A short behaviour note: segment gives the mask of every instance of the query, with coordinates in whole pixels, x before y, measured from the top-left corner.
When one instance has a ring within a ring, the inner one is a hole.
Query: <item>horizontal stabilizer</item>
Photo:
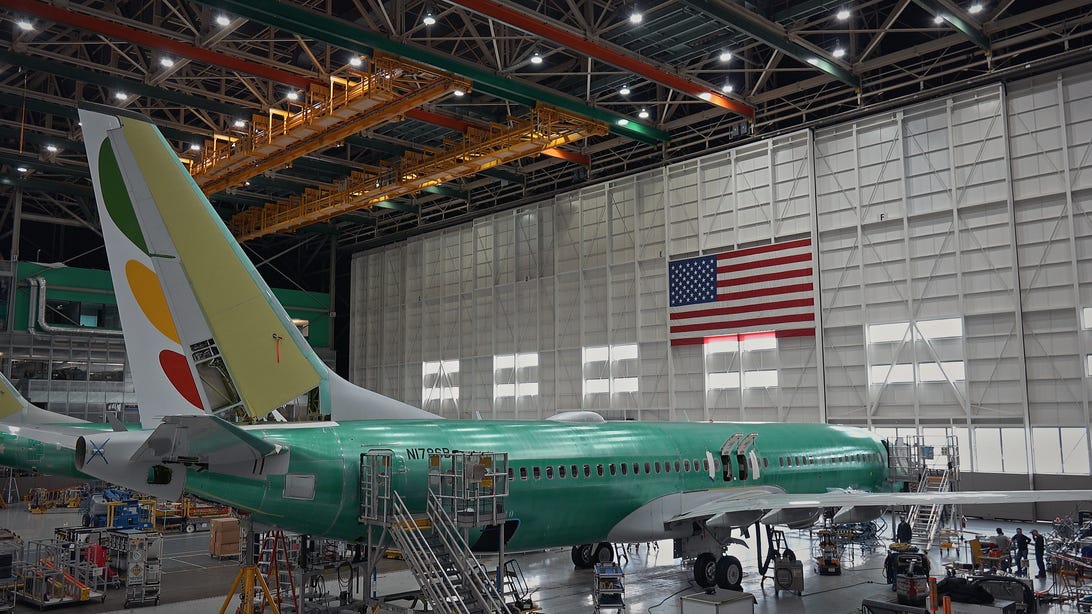
[[[270,442],[215,416],[183,415],[165,417],[162,423],[131,456],[130,461],[136,463],[180,463],[213,472],[244,476],[254,476],[286,473],[288,467],[289,449],[281,444]]]
[[[30,403],[15,387],[7,378],[0,374],[0,422],[10,424],[25,425],[68,424],[87,423],[84,420],[42,409]]]

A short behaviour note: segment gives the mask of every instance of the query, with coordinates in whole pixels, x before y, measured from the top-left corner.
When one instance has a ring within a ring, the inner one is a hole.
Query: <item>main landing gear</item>
[[[572,547],[571,554],[572,561],[578,569],[590,569],[597,563],[608,563],[613,561],[614,557],[614,549],[611,543],[606,542],[602,542],[597,544],[584,544]]]
[[[718,558],[712,553],[706,552],[698,555],[695,560],[693,569],[695,582],[703,588],[711,588],[715,586],[729,590],[740,590],[743,575],[742,566],[738,558],[728,555],[723,555]]]

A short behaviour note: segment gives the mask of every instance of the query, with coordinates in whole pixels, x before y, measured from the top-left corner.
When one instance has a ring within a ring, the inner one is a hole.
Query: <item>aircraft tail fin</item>
[[[316,388],[322,413],[330,413],[337,397],[355,398],[310,347],[156,127],[148,119],[134,113],[95,105],[81,105],[80,114],[97,201],[144,428],[151,428],[167,415],[231,412],[240,409],[258,419]],[[429,413],[375,394],[384,401],[383,412],[409,418],[435,418]],[[357,408],[344,418],[369,418],[369,408]]]

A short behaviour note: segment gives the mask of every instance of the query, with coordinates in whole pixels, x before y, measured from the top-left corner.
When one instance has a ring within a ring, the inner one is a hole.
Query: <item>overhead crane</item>
[[[446,141],[443,147],[406,152],[400,160],[376,171],[355,171],[345,180],[326,188],[306,190],[301,196],[245,210],[230,218],[229,227],[239,240],[244,241],[271,234],[291,231],[344,214],[473,174],[492,167],[590,137],[606,135],[610,129],[607,124],[539,103],[526,119],[510,117],[507,125],[492,123],[485,127],[469,126],[460,141]]]
[[[345,76],[331,75],[328,85],[313,83],[287,111],[271,107],[266,114],[254,114],[245,129],[231,135],[216,135],[204,143],[200,157],[189,164],[190,173],[205,193],[212,194],[271,170],[283,168],[297,158],[339,143],[348,137],[404,114],[415,108],[458,90],[468,92],[471,86],[469,81],[404,60],[377,53],[357,70],[350,71]]]

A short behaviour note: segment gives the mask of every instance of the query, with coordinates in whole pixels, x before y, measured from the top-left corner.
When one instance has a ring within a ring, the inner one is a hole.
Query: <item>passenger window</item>
[[[677,461],[674,461],[675,469],[676,473],[681,471],[681,465],[680,461],[676,460]]]
[[[621,475],[625,476],[628,472],[628,464],[623,462],[624,463],[620,463]]]
[[[520,467],[520,479],[523,480],[527,480],[528,478],[528,472],[526,467]]]
[[[647,460],[644,464],[644,470],[645,474],[650,474],[651,472],[651,465]]]
[[[562,479],[566,477],[566,466],[564,465],[559,465],[558,468],[558,477]]]
[[[671,462],[669,461],[665,461],[664,463],[664,467],[665,473],[670,473],[671,471]]]
[[[596,469],[597,474],[600,478],[604,476],[604,468],[603,464],[597,464]]]
[[[691,470],[691,466],[690,461],[691,460],[687,459],[683,461],[684,472],[690,472]]]
[[[590,465],[586,464],[583,467],[584,478],[585,477],[590,477],[591,475],[591,470]]]
[[[655,473],[660,474],[661,472],[661,464],[658,460],[654,463]]]
[[[615,476],[616,475],[616,471],[617,469],[615,464],[610,462],[609,467],[609,472],[611,476]]]
[[[539,466],[534,466],[533,469],[533,474],[534,480],[540,480],[541,478],[541,471]]]
[[[576,478],[578,478],[578,469],[577,465],[573,464],[572,466],[571,464],[571,477],[575,479]]]
[[[514,470],[512,467],[508,467],[507,472],[509,481],[513,480],[514,478]]]
[[[799,456],[794,456],[795,460],[794,464],[797,466],[801,465],[800,458]]]
[[[636,462],[635,461],[632,465],[632,472],[635,476],[640,474],[640,463]]]
[[[763,466],[764,468],[768,468],[769,464],[768,458],[767,457],[763,457],[762,460]]]
[[[545,476],[547,480],[552,480],[554,476],[553,466],[546,466],[545,469]]]

